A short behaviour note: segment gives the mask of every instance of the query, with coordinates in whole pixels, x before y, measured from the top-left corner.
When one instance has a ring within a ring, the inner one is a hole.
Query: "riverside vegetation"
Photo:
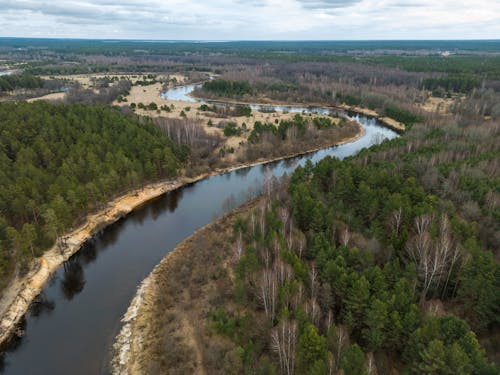
[[[27,272],[32,259],[39,256],[53,244],[55,240],[85,218],[86,214],[95,210],[123,191],[138,187],[148,182],[175,176],[186,156],[185,152],[166,137],[151,123],[141,122],[110,107],[78,105],[53,105],[41,102],[29,103],[0,103],[0,174],[2,183],[0,189],[0,286],[4,287],[13,274]]]
[[[139,357],[139,367],[146,372],[349,374],[379,373],[496,374],[499,351],[500,239],[499,156],[500,80],[498,43],[467,42],[285,43],[280,42],[207,44],[118,42],[111,45],[100,42],[2,39],[0,57],[9,68],[23,73],[0,77],[0,98],[7,101],[69,89],[62,104],[0,102],[0,287],[4,288],[13,276],[25,274],[33,260],[69,229],[118,194],[149,182],[182,174],[195,175],[228,165],[232,151],[217,134],[207,134],[205,124],[187,117],[168,119],[133,115],[134,107],[125,99],[135,84],[143,88],[162,83],[152,72],[166,74],[182,72],[190,83],[205,80],[207,71],[219,77],[194,93],[203,97],[245,102],[346,106],[397,119],[409,129],[401,139],[386,142],[345,161],[330,159],[298,169],[288,181],[269,181],[263,198],[193,238],[171,266],[160,267],[147,309],[149,320],[141,326],[148,335]],[[330,117],[314,118],[299,116],[293,119],[253,123],[253,127],[221,122],[222,131],[229,140],[246,133],[246,149],[230,161],[240,163],[333,143],[335,139],[353,136],[355,129]],[[112,75],[137,72],[141,83],[103,78],[86,88],[58,74],[108,72]],[[167,110],[153,103],[145,105],[152,112]],[[456,55],[438,56],[441,50],[453,50]],[[122,109],[101,105],[118,101]]]
[[[498,355],[498,326],[500,319],[499,215],[499,130],[497,122],[480,121],[463,127],[448,119],[436,119],[423,125],[416,125],[401,138],[383,143],[344,161],[327,158],[314,165],[299,167],[287,181],[268,180],[263,197],[237,216],[225,219],[198,233],[177,249],[182,253],[170,263],[167,257],[155,274],[145,313],[146,319],[138,322],[148,337],[133,362],[145,373],[159,373],[338,374],[384,374],[388,373],[429,374],[497,374],[500,369],[489,361]]]
[[[225,150],[220,137],[206,133],[200,122],[186,119],[149,118],[126,114],[116,108],[94,105],[9,102],[0,104],[1,167],[0,210],[0,288],[4,288],[13,277],[25,274],[32,265],[31,261],[38,257],[58,239],[64,242],[63,235],[82,222],[88,214],[97,210],[121,193],[143,186],[148,183],[174,177],[181,173],[192,177],[231,165],[231,161],[224,161]],[[263,126],[260,122],[250,134],[251,140],[235,162],[242,163],[259,159],[285,156],[332,144],[344,139],[354,137],[361,130],[353,121],[337,124],[327,117],[316,117],[312,120],[298,115],[292,120]]]

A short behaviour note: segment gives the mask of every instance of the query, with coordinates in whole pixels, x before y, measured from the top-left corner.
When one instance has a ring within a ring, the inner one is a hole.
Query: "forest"
[[[188,246],[189,261],[175,260],[175,274],[171,268],[160,269],[157,281],[161,286],[148,310],[155,321],[147,325],[151,340],[140,355],[151,371],[167,371],[174,366],[187,371],[195,362],[187,342],[178,336],[184,317],[193,314],[200,320],[196,333],[197,346],[201,350],[203,368],[210,373],[281,374],[498,374],[500,369],[492,360],[498,361],[500,312],[499,159],[499,130],[496,122],[482,121],[461,125],[449,118],[435,117],[412,127],[400,138],[382,143],[343,161],[329,157],[315,164],[308,163],[283,180],[268,177],[261,197],[228,223],[226,219],[191,240]],[[176,292],[181,285],[187,285],[189,303]]]
[[[225,218],[193,243],[188,258],[175,260],[175,268],[161,273],[155,296],[146,307],[153,317],[142,327],[152,334],[144,344],[144,358],[150,372],[193,372],[193,351],[182,341],[184,320],[196,317],[192,328],[203,367],[210,374],[474,374],[500,374],[500,138],[500,45],[498,41],[424,42],[268,42],[176,43],[124,41],[115,42],[0,39],[0,58],[9,66],[25,73],[0,77],[0,153],[0,290],[15,276],[26,274],[33,261],[67,232],[120,193],[181,174],[192,177],[234,164],[288,155],[353,137],[359,130],[354,123],[336,116],[310,117],[305,115],[262,121],[250,119],[257,112],[243,104],[232,107],[204,104],[184,107],[178,118],[171,118],[174,108],[147,100],[125,101],[132,89],[144,90],[157,83],[163,91],[169,85],[156,77],[180,72],[187,82],[201,82],[216,74],[193,94],[206,98],[227,99],[244,103],[281,103],[364,111],[401,122],[407,130],[397,139],[386,141],[345,160],[326,158],[315,165],[308,163],[280,181],[268,176],[262,196]],[[58,75],[97,72],[141,74],[138,81],[100,79],[87,88]],[[12,92],[39,94],[65,91],[63,103],[21,102]],[[199,112],[210,116],[209,122],[187,116]]]
[[[80,105],[53,105],[41,102],[29,103],[11,102],[0,104],[0,217],[0,284],[3,288],[13,274],[26,272],[32,259],[39,256],[61,236],[84,219],[86,214],[104,205],[113,197],[123,191],[138,187],[148,182],[175,176],[186,156],[186,150],[182,150],[150,122],[142,122],[111,107]]]
[[[227,280],[222,285],[232,285],[232,293],[219,291],[221,300],[208,319],[207,325],[218,334],[229,338],[239,359],[232,364],[245,373],[332,374],[342,369],[344,374],[388,373],[395,369],[411,374],[497,374],[500,369],[489,362],[477,338],[498,330],[500,319],[500,266],[496,260],[500,246],[498,192],[500,180],[496,171],[499,159],[498,128],[487,124],[462,128],[452,125],[435,125],[413,129],[402,139],[386,142],[345,161],[330,158],[298,168],[285,184],[269,180],[259,206],[235,222],[230,257],[234,261],[234,281]],[[472,134],[480,138],[480,145],[465,140]],[[483,176],[472,183],[471,174]]]
[[[6,75],[0,76],[0,92],[9,91],[16,89],[23,89],[21,88],[32,89],[39,88],[43,87],[44,81],[40,78],[36,76],[28,74],[16,74],[14,75]]]
[[[249,83],[244,81],[230,81],[222,79],[216,79],[216,80],[205,82],[202,89],[216,96],[223,97],[241,97],[245,95],[251,94],[252,89]]]

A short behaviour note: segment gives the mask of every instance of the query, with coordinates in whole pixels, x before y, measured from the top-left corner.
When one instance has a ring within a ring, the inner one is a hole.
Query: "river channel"
[[[384,127],[374,119],[362,116],[353,116],[365,129],[364,135],[355,141],[302,156],[258,166],[250,167],[207,178],[158,197],[104,230],[89,241],[55,273],[38,299],[32,305],[23,322],[24,337],[14,340],[3,354],[1,373],[25,375],[45,374],[49,375],[107,374],[113,340],[120,328],[120,321],[141,282],[169,251],[198,228],[209,223],[229,209],[241,204],[261,190],[267,169],[278,177],[292,172],[295,168],[309,160],[316,162],[327,156],[342,158],[353,155],[362,149],[382,140],[397,137],[395,132]],[[165,98],[193,102],[198,101],[188,95],[197,86],[191,85],[169,90],[161,95]],[[331,109],[321,108],[270,106],[266,105],[264,109],[297,112],[329,113]],[[252,105],[253,110],[263,106]]]

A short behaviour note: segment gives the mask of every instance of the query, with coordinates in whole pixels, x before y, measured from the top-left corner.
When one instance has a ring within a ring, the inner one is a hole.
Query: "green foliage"
[[[242,131],[242,129],[236,124],[237,123],[231,122],[226,125],[225,126],[223,132],[226,137],[237,136],[241,135]]]
[[[281,140],[287,140],[289,134],[288,132],[291,128],[296,130],[296,136],[299,138],[304,137],[306,129],[307,120],[298,114],[293,117],[293,120],[282,120],[278,122],[278,127],[274,124],[270,123],[263,123],[259,121],[256,121],[248,139],[252,143],[257,143],[262,140],[262,136],[266,133],[277,137]]]
[[[205,82],[202,87],[203,90],[220,97],[239,97],[252,94],[253,90],[249,82],[245,81],[232,81],[221,79],[217,79]]]
[[[474,334],[469,328],[465,322],[453,316],[438,318],[429,318],[422,327],[417,329],[411,336],[408,345],[402,355],[408,365],[409,373],[414,374],[482,374],[491,373],[492,367],[488,364],[483,350],[480,346]]]
[[[364,366],[364,354],[359,345],[355,344],[351,345],[343,357],[341,361],[341,367],[344,371],[344,375],[366,375],[367,373]]]
[[[40,78],[36,76],[29,74],[17,74],[15,75],[6,75],[0,76],[0,92],[11,91],[11,90],[24,88],[25,89],[31,89],[40,88],[44,86],[44,81]]]
[[[385,114],[389,117],[406,125],[409,126],[422,121],[421,117],[410,112],[404,109],[393,106],[389,106],[385,108]]]
[[[313,119],[313,124],[319,129],[327,129],[333,127],[334,125],[333,121],[330,118],[326,117],[317,117]]]
[[[222,309],[218,309],[210,315],[213,322],[214,327],[217,333],[236,339],[240,329],[244,329],[246,324],[249,322],[249,317],[240,317],[234,316]]]
[[[477,249],[473,251],[472,259],[466,263],[460,277],[460,286],[457,296],[457,300],[464,312],[469,317],[469,321],[474,328],[481,332],[485,330],[491,325],[500,323],[500,265],[493,258],[492,253]]]
[[[324,363],[326,359],[326,341],[325,337],[319,334],[317,328],[313,325],[308,323],[305,326],[302,333],[299,338],[297,357],[299,373],[308,374],[317,373],[318,367],[322,367],[321,363]]]
[[[38,256],[60,236],[86,214],[122,191],[138,186],[142,183],[176,175],[179,164],[174,144],[150,123],[142,123],[109,107],[74,105],[51,105],[43,102],[29,103],[0,103],[0,241],[2,262],[0,272],[0,280],[4,281],[16,264],[25,264],[34,256]]]
[[[234,114],[236,116],[243,116],[247,117],[251,116],[252,110],[249,106],[238,105],[235,107]]]
[[[134,84],[136,86],[149,86],[157,83],[157,76],[153,74],[143,75],[142,79],[138,79]]]
[[[480,79],[476,77],[468,75],[449,75],[444,77],[434,78],[428,78],[424,80],[422,85],[425,89],[433,91],[440,89],[450,92],[451,91],[461,93],[467,93],[471,92],[475,88],[480,87],[481,83]]]
[[[276,134],[277,132],[277,127],[272,124],[267,123],[263,124],[262,122],[258,121],[256,121],[248,139],[248,141],[252,143],[256,143],[260,141],[261,139],[261,135],[267,132],[271,133],[272,134]]]
[[[336,94],[336,98],[342,103],[344,103],[351,106],[357,106],[361,105],[362,101],[361,98],[355,96],[351,94],[345,94],[338,92]]]
[[[438,246],[440,233],[439,217],[449,217],[449,243],[460,243],[461,256],[468,260],[462,263],[462,257],[428,293],[428,298],[441,299],[450,311],[458,312],[472,324],[474,329],[484,330],[498,323],[499,266],[478,242],[478,227],[459,216],[461,202],[458,198],[466,195],[476,200],[478,207],[497,185],[495,180],[482,173],[469,171],[455,181],[460,191],[455,198],[445,200],[439,187],[434,186],[423,161],[456,149],[476,150],[477,160],[493,160],[499,154],[492,150],[494,141],[482,146],[488,151],[482,152],[462,139],[468,132],[460,132],[455,128],[436,128],[418,136],[423,142],[410,153],[406,152],[407,139],[397,139],[361,152],[359,157],[342,160],[326,158],[314,165],[310,162],[296,169],[288,183],[288,197],[281,191],[268,205],[267,211],[254,213],[254,224],[241,227],[247,247],[237,267],[237,291],[240,303],[258,310],[263,306],[257,292],[263,275],[272,275],[275,263],[294,277],[280,282],[276,290],[276,316],[269,320],[276,328],[292,320],[298,322],[298,335],[296,354],[296,370],[300,373],[325,373],[330,365],[329,355],[335,355],[345,373],[366,374],[363,352],[387,351],[404,360],[410,373],[494,373],[497,369],[488,364],[475,336],[465,322],[453,317],[437,318],[440,323],[428,329],[429,321],[421,308],[422,277],[408,252],[415,230],[415,220],[423,215],[433,218],[428,233],[432,246]],[[464,157],[451,163],[442,163],[433,170],[444,180],[477,163]],[[256,123],[253,136],[258,139],[267,133],[280,137],[280,125]],[[322,320],[331,312],[336,326],[324,333],[322,324],[312,312],[315,302],[320,306]],[[347,354],[345,348],[337,348],[338,337],[328,332],[347,331],[353,344]],[[283,211],[290,213],[295,230],[288,234],[280,218]],[[313,287],[312,269],[316,270],[315,282],[320,286]],[[353,238],[344,244],[346,233]],[[484,210],[485,215],[493,215],[493,210]],[[299,245],[301,238],[305,238],[305,246]],[[302,301],[296,305],[299,294]]]
[[[157,110],[158,108],[157,104],[153,102],[151,102],[147,107],[148,110]]]

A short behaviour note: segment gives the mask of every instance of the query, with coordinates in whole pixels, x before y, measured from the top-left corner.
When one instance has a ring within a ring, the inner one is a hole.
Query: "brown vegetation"
[[[229,306],[232,294],[231,260],[234,256],[234,247],[226,241],[232,234],[232,227],[238,216],[256,205],[253,201],[219,220],[197,231],[168,254],[154,270],[150,276],[131,329],[130,340],[126,345],[130,345],[127,361],[120,364],[120,351],[123,347],[115,347],[115,357],[113,361],[113,372],[123,374],[183,374],[190,373],[198,375],[205,374],[238,374],[242,366],[232,343],[214,334],[209,324],[209,313],[218,306]],[[264,326],[254,328],[257,332],[263,330]]]

